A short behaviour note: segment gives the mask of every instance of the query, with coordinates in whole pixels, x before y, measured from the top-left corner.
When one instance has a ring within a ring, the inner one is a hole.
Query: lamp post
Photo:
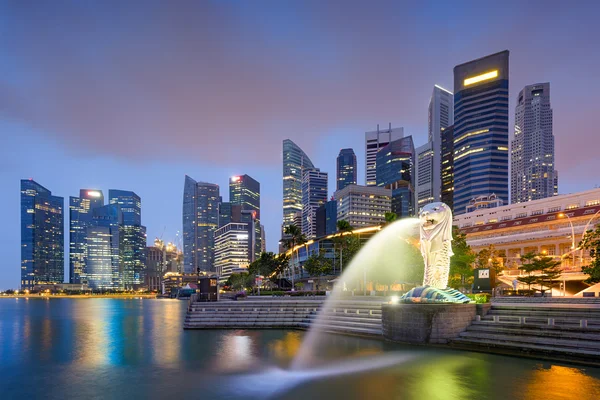
[[[557,215],[559,216],[557,217],[562,218],[566,217],[568,220],[571,227],[572,234],[571,236],[572,240],[572,244],[571,249],[573,256],[573,267],[575,267],[575,241],[574,228],[573,224],[569,215],[564,213],[561,213]]]

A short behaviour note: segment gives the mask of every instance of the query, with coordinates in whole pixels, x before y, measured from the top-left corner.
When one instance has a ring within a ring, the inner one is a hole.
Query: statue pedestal
[[[475,317],[476,313],[476,304],[453,304],[449,303],[435,304],[414,304],[401,303],[397,304],[382,304],[382,312],[383,334],[385,338],[392,341],[408,343],[429,343],[444,344],[455,338],[469,326]]]

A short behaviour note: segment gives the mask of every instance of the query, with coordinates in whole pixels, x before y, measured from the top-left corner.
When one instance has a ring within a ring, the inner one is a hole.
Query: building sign
[[[481,269],[478,271],[479,277],[478,275],[479,279],[489,279],[490,275],[489,274],[489,269]]]

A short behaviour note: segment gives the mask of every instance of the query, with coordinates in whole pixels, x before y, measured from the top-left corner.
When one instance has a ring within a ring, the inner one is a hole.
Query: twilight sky
[[[588,189],[599,184],[598,136],[600,29],[596,19],[600,12],[600,2],[518,1],[488,2],[472,1],[353,1],[349,0],[257,1],[50,1],[7,0],[0,3],[0,204],[4,215],[0,238],[5,245],[0,272],[0,289],[19,286],[20,267],[19,179],[31,177],[66,200],[84,188],[133,190],[142,197],[142,222],[147,226],[149,243],[158,236],[172,241],[180,228],[184,175],[219,184],[226,200],[228,176],[247,173],[261,183],[263,217],[269,250],[276,250],[282,212],[281,141],[289,137],[304,149],[318,167],[330,173],[330,192],[335,185],[335,158],[340,148],[352,146],[357,154],[360,184],[364,182],[364,131],[376,129],[376,124],[403,126],[420,146],[426,139],[428,99],[435,83],[452,90],[452,69],[457,64],[505,49],[510,50],[510,96],[511,132],[516,94],[526,84],[550,81],[561,194]]]

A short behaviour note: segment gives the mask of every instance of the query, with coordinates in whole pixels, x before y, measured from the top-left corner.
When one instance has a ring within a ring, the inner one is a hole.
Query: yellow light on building
[[[494,70],[494,71],[487,72],[473,77],[468,78],[464,80],[464,86],[468,86],[471,85],[498,77],[498,70]]]

